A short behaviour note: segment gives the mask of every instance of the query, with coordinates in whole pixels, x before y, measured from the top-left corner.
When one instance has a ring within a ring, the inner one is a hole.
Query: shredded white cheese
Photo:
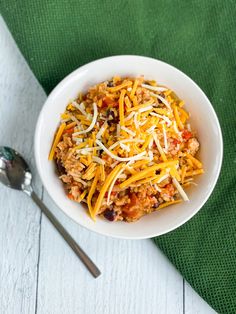
[[[162,103],[166,105],[166,107],[170,110],[172,110],[170,105],[167,100],[159,95],[152,93],[149,94],[154,97],[155,97],[160,100],[161,100]]]
[[[144,141],[145,140],[137,139],[129,138],[131,139],[126,139],[118,141],[111,145],[111,146],[107,149],[112,150],[116,147],[122,143],[131,143],[129,142],[143,143]]]
[[[75,117],[73,115],[69,115],[71,120],[74,122],[77,122],[75,123],[79,126],[81,126],[81,124],[79,120]],[[76,133],[71,134],[73,135]]]
[[[101,147],[104,152],[106,153],[112,158],[118,161],[133,161],[139,159],[139,158],[144,156],[146,153],[146,151],[143,152],[134,156],[130,157],[122,158],[118,156],[117,156],[111,152],[110,152],[108,148],[105,147],[102,143],[102,142],[97,139],[96,142],[97,145]]]
[[[154,140],[153,137],[152,137],[149,143],[148,148],[151,149],[153,145]]]
[[[143,120],[145,121],[140,122],[140,126],[144,126],[148,121],[148,119]]]
[[[189,199],[187,195],[177,180],[173,177],[172,178],[173,184],[174,184],[182,198],[183,198],[184,201],[189,201]]]
[[[139,109],[138,112],[141,113],[148,111],[153,109],[153,106],[152,105],[142,108]]]
[[[125,174],[120,174],[118,178],[119,179],[126,179],[127,177],[127,175]]]
[[[187,182],[187,183],[191,185],[198,186],[198,184],[194,182],[191,181]]]
[[[83,139],[81,138],[73,138],[73,139],[76,143],[78,145],[82,143],[83,141]]]
[[[107,201],[107,205],[110,205],[110,196],[116,181],[121,175],[126,168],[127,167],[133,162],[131,161],[130,161],[125,165],[124,165],[113,179],[113,180],[109,188],[108,192]]]
[[[173,128],[174,130],[178,135],[179,136],[181,137],[181,132],[178,130],[177,125],[175,120],[173,123]]]
[[[154,157],[153,158],[153,153],[150,149],[148,152],[148,153],[150,160],[151,161],[152,161]]]
[[[117,123],[117,136],[119,139],[120,135],[120,128],[121,128],[119,123],[118,125]]]
[[[82,153],[80,154],[86,155],[95,149],[96,150],[100,150],[102,149],[98,146],[96,147],[86,147],[81,149],[77,149],[76,152],[78,153]]]
[[[154,125],[152,126],[145,131],[149,134],[152,134],[156,127],[156,125]]]
[[[120,142],[120,147],[124,150],[128,152],[130,152],[130,147],[128,145],[121,143]]]
[[[125,126],[121,126],[121,129],[132,136],[135,136],[137,134],[126,127]]]
[[[92,156],[92,160],[100,164],[105,165],[105,161],[99,157],[95,156]]]
[[[135,112],[133,111],[123,120],[126,121],[127,121],[131,119],[135,114]]]
[[[140,128],[139,127],[139,123],[137,118],[138,114],[137,111],[134,116],[134,124],[136,129]]]
[[[151,112],[150,115],[158,117],[161,119],[162,119],[166,122],[168,127],[172,124],[171,120],[167,117],[153,112]]]
[[[146,84],[141,84],[142,87],[153,91],[162,92],[168,90],[167,88],[159,86],[153,86]]]
[[[101,139],[102,136],[106,129],[108,125],[107,121],[105,121],[98,133],[97,132],[96,138]]]
[[[69,119],[64,119],[60,120],[60,123],[65,123],[71,120],[71,118],[67,118]]]
[[[163,153],[164,153],[159,141],[159,139],[157,137],[156,133],[153,133],[153,137],[156,145],[161,156]]]
[[[79,104],[75,101],[73,101],[72,104],[75,108],[76,107],[87,119],[88,116],[85,110],[85,108],[83,103]]]
[[[166,174],[162,176],[157,182],[159,184],[160,183],[169,177],[169,174]]]
[[[153,184],[154,188],[159,192],[163,191],[156,185],[158,184]]]
[[[112,168],[114,168],[119,162],[120,161],[116,161],[109,166]]]
[[[93,103],[93,107],[94,113],[92,121],[89,127],[86,129],[85,130],[74,133],[72,134],[75,136],[82,134],[84,134],[90,132],[94,127],[95,126],[98,114],[97,106],[96,103]]]

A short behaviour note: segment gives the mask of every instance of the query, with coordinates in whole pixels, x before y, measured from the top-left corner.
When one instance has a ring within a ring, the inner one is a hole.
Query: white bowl
[[[222,161],[223,147],[221,129],[215,112],[209,100],[200,88],[186,75],[174,67],[165,63],[151,58],[138,56],[124,56],[109,57],[92,62],[77,69],[60,82],[49,95],[41,111],[37,124],[35,134],[35,155],[37,167],[43,183],[53,200],[68,216],[81,225],[91,230],[107,236],[130,239],[137,239],[148,238],[164,234],[180,226],[194,216],[208,199],[213,190],[219,175]],[[53,162],[48,161],[48,156],[55,132],[59,122],[60,114],[64,112],[66,105],[77,96],[80,91],[85,92],[90,86],[111,78],[115,75],[126,76],[136,76],[143,75],[147,78],[156,80],[159,84],[163,84],[174,90],[181,99],[185,100],[187,109],[191,114],[191,124],[196,131],[201,145],[200,158],[204,165],[205,173],[195,179],[199,186],[194,186],[187,190],[190,201],[168,207],[143,217],[135,223],[111,222],[98,218],[96,223],[92,221],[82,206],[68,199],[64,191],[63,185],[55,173],[55,166]]]

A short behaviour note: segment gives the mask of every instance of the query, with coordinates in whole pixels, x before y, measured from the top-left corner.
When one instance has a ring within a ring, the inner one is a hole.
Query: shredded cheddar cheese
[[[190,154],[186,154],[187,158],[189,158],[195,166],[199,169],[201,169],[203,165],[202,164],[200,161],[191,155]]]
[[[99,195],[95,204],[94,208],[91,213],[91,216],[94,218],[100,207],[105,194],[111,183],[113,179],[123,166],[123,164],[120,164],[116,166],[107,177],[105,181],[103,186],[102,187]]]
[[[49,158],[47,159],[52,160],[53,160],[54,154],[55,154],[55,150],[59,142],[64,130],[66,126],[65,122],[64,124],[63,122],[58,129],[58,131],[55,137],[51,150],[49,154]]]
[[[137,78],[134,82],[133,87],[130,94],[130,98],[133,99],[134,96],[138,85],[139,80],[138,82]]]
[[[148,107],[149,110],[150,106],[151,105],[153,104],[153,100],[151,100],[143,104],[132,107],[128,109],[127,108],[127,112],[136,111],[140,109]]]
[[[124,126],[125,122],[124,124],[124,96],[126,92],[123,88],[123,90],[121,92],[119,100],[119,111],[120,125],[123,126]]]
[[[154,166],[149,167],[146,169],[132,176],[128,179],[122,183],[120,185],[121,188],[124,188],[130,184],[142,178],[150,173],[150,172],[158,170],[165,168],[169,167],[167,166],[172,166],[178,163],[175,161],[168,161],[170,162],[166,162],[154,165]]]
[[[87,202],[89,210],[91,217],[95,218],[96,217],[92,214],[93,212],[93,211],[91,203],[92,197],[96,189],[97,181],[98,183],[99,175],[100,173],[99,168],[97,168],[95,177],[92,184],[88,195]]]

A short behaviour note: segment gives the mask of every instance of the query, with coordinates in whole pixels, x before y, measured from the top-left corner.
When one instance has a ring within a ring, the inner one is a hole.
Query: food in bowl
[[[109,221],[124,221],[133,222],[145,215],[160,209],[189,199],[184,189],[194,183],[194,177],[204,172],[202,164],[196,157],[200,145],[196,135],[188,122],[189,115],[183,107],[185,103],[168,87],[158,85],[155,81],[147,80],[143,77],[131,78],[122,78],[117,76],[109,80],[93,86],[84,94],[79,94],[78,98],[68,104],[65,111],[61,116],[60,125],[56,133],[49,156],[50,160],[55,160],[60,178],[64,184],[67,195],[73,201],[86,203],[90,214],[93,219],[98,215],[105,217]]]

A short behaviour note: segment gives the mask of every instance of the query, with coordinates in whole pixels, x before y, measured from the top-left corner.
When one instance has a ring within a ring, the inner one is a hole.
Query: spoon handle
[[[51,212],[38,197],[34,191],[33,190],[31,194],[30,195],[34,202],[39,206],[42,211],[54,226],[64,239],[69,245],[75,253],[80,259],[95,278],[99,276],[101,273],[99,269],[97,267],[82,249],[75,241],[71,236],[64,228],[57,219]]]

